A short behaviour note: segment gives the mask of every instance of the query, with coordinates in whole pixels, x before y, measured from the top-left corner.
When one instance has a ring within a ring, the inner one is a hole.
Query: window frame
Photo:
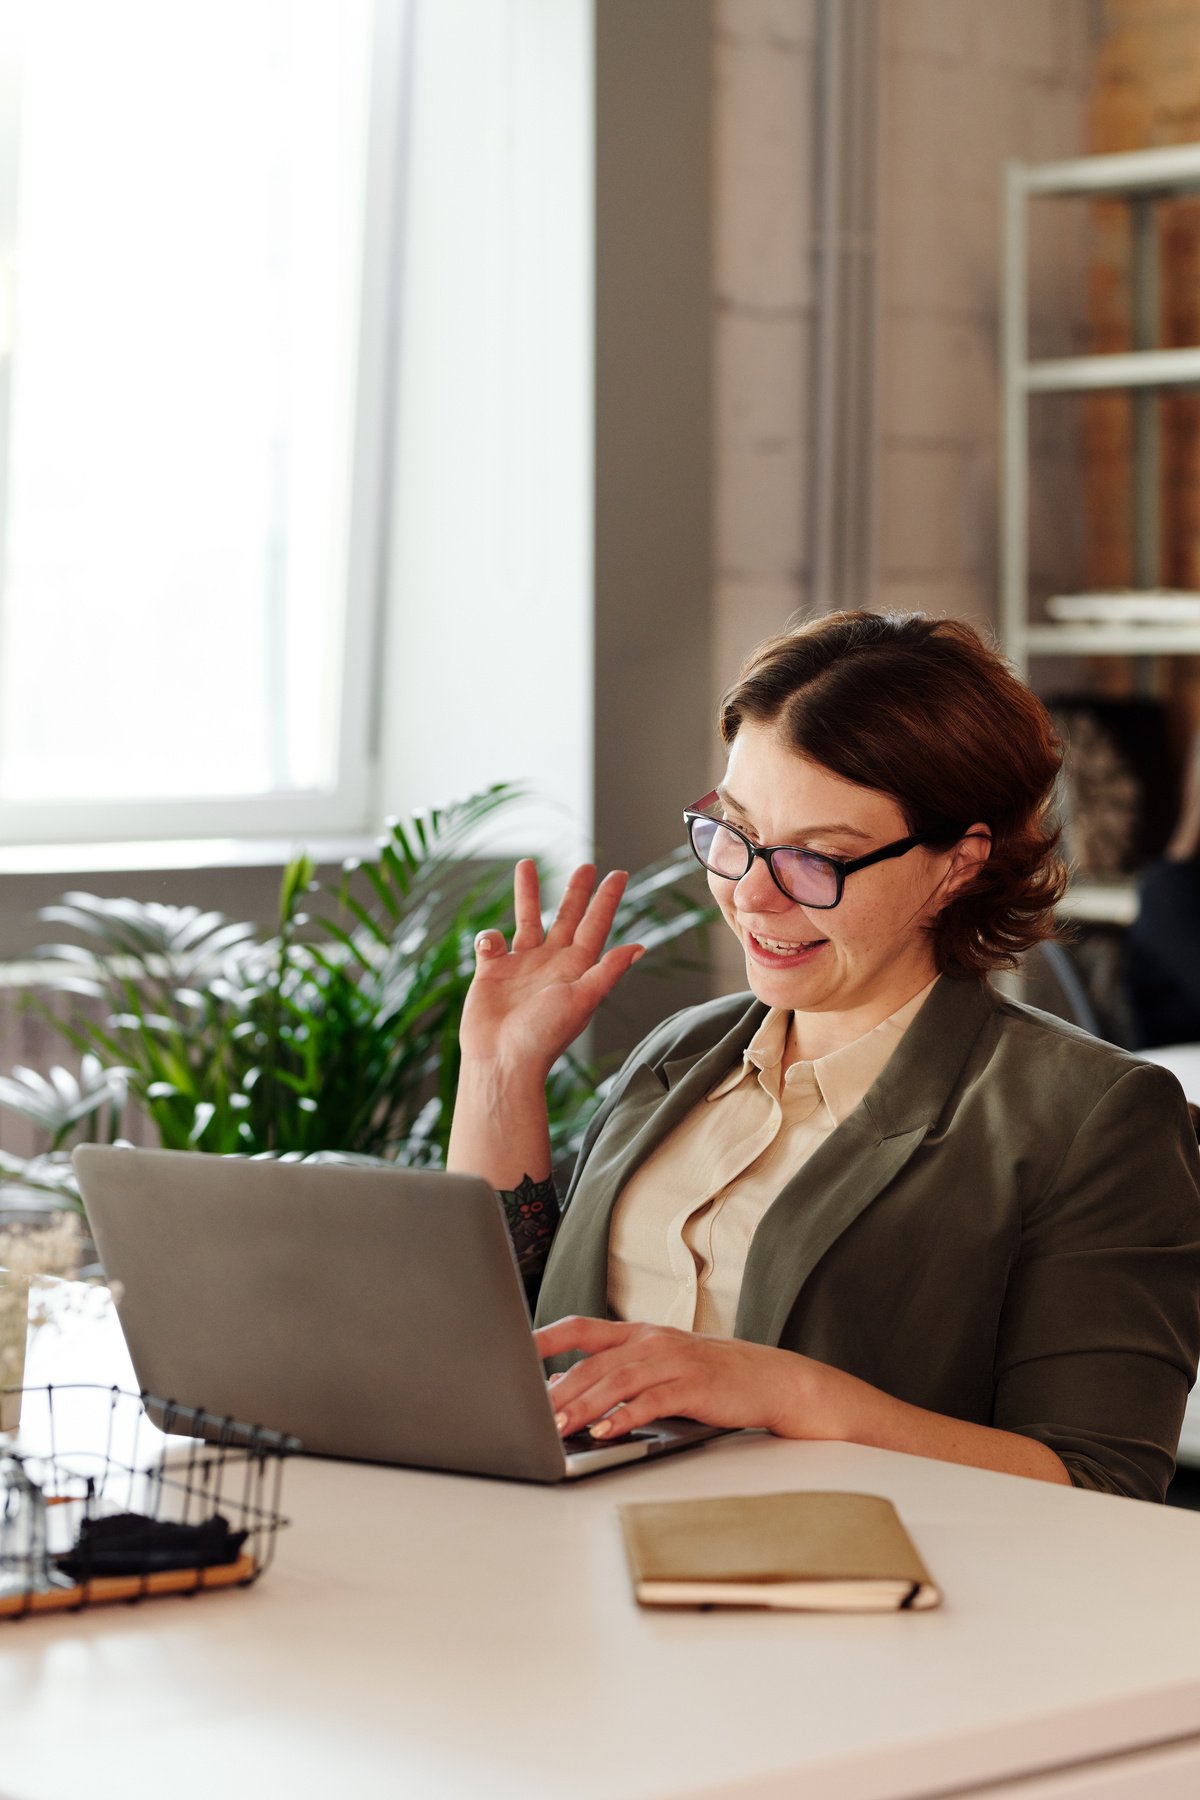
[[[369,0],[368,104],[361,258],[358,273],[358,344],[352,384],[349,481],[342,556],[343,590],[332,782],[326,787],[249,795],[48,802],[0,799],[0,847],[107,841],[292,838],[368,831],[376,803],[384,599],[387,580],[403,221],[403,169],[412,45],[412,0]],[[12,366],[9,345],[0,340],[0,545],[2,549]],[[19,31],[6,28],[0,35],[0,100],[19,108]],[[15,217],[0,217],[0,281],[7,281],[15,232]]]

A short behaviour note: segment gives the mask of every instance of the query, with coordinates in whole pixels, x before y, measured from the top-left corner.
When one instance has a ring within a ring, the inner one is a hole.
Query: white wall
[[[499,779],[529,782],[558,809],[522,818],[512,843],[553,845],[560,859],[591,836],[592,128],[592,7],[589,0],[415,0],[411,115],[404,194],[401,347],[397,379],[397,440],[387,594],[379,784],[380,813],[442,802]]]

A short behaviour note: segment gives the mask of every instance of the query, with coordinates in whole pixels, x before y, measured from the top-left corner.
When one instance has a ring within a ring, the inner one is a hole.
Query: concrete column
[[[710,161],[711,25],[709,0],[597,0],[595,79],[595,519],[594,814],[597,854],[604,865],[638,868],[682,841],[681,809],[704,789],[713,752],[709,702],[712,571],[711,530],[711,327]],[[707,991],[700,977],[672,984],[668,996],[651,977],[625,983],[597,1027],[601,1049]]]

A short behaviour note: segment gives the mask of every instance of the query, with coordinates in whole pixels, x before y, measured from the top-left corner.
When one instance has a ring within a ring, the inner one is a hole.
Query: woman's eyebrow
[[[875,835],[845,823],[830,823],[797,828],[788,838],[788,843],[798,838],[841,836],[868,842]],[[730,793],[722,784],[714,791],[725,806],[747,821],[751,816],[749,810]]]

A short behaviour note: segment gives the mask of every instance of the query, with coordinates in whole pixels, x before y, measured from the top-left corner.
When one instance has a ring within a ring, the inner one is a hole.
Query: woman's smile
[[[768,937],[747,929],[743,932],[743,941],[749,953],[766,966],[777,967],[794,966],[812,959],[828,943],[828,939],[800,940],[782,940]]]

